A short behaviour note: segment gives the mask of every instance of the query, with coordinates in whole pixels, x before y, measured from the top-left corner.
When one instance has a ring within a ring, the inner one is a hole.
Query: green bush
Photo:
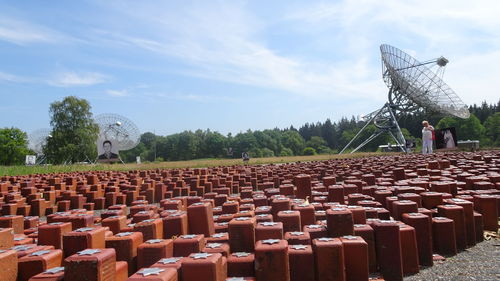
[[[267,148],[263,148],[262,150],[261,148],[261,153],[262,157],[273,157],[275,156],[273,151]]]
[[[317,153],[322,154],[334,154],[332,149],[331,149],[328,147],[324,146],[320,146],[317,150]]]
[[[254,158],[258,158],[263,157],[262,149],[256,148],[252,148],[252,149],[248,151],[250,157]]]
[[[282,149],[279,155],[280,156],[284,157],[289,156],[294,156],[293,151],[289,148],[285,148],[287,147],[283,148]]]
[[[311,147],[306,147],[305,149],[304,147],[303,154],[304,155],[316,155],[317,153],[315,149]]]

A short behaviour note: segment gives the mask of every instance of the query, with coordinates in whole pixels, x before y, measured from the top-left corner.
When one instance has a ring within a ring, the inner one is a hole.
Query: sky
[[[70,95],[89,100],[94,115],[109,113],[119,114],[133,121],[141,131],[165,135],[181,132],[185,130],[210,129],[224,134],[275,128],[299,127],[305,123],[339,119],[343,116],[356,116],[374,111],[385,103],[388,91],[381,74],[380,44],[390,44],[423,61],[445,56],[449,61],[444,74],[444,81],[468,104],[486,102],[497,103],[500,97],[500,1],[419,0],[415,1],[390,0],[330,1],[259,0],[141,1],[86,0],[70,1],[0,0],[0,127],[17,127],[29,133],[42,128],[50,128],[49,105]]]

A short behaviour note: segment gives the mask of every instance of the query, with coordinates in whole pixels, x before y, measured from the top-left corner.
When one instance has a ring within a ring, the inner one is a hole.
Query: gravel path
[[[420,273],[406,278],[403,280],[414,281],[433,281],[437,280],[442,281],[454,280],[452,281],[479,280],[483,281],[490,280],[500,280],[500,239],[490,239],[492,240],[482,242],[473,247],[467,249],[441,262],[435,262],[434,266],[421,269]]]

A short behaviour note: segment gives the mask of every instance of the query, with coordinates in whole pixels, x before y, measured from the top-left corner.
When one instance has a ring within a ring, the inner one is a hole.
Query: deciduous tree
[[[496,112],[496,113],[487,118],[485,122],[484,126],[486,130],[486,135],[489,139],[493,145],[500,145],[500,112]]]
[[[29,152],[28,146],[27,134],[21,130],[17,128],[11,127],[13,128],[4,128],[0,129],[0,165],[6,165],[23,164],[25,157]]]
[[[52,131],[52,137],[47,140],[47,144],[44,149],[45,154],[49,160],[54,163],[74,163],[76,162],[95,159],[97,153],[95,144],[99,130],[98,125],[94,122],[91,111],[91,107],[88,101],[84,99],[80,99],[74,96],[69,96],[60,101],[53,102],[50,106],[50,110]]]

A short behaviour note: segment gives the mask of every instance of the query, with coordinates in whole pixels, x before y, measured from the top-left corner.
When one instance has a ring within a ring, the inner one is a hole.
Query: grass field
[[[112,170],[116,171],[139,170],[162,169],[187,168],[197,168],[221,166],[243,165],[242,159],[196,159],[198,160],[181,161],[161,162],[138,164],[113,164],[77,165],[58,165],[36,166],[0,166],[0,176],[9,176],[35,174],[60,173],[83,171],[95,171]],[[277,163],[284,163],[302,161],[302,162],[326,160],[331,159],[354,158],[378,155],[382,153],[355,153],[355,154],[298,156],[282,157],[254,158],[249,161],[248,165],[253,165]]]

